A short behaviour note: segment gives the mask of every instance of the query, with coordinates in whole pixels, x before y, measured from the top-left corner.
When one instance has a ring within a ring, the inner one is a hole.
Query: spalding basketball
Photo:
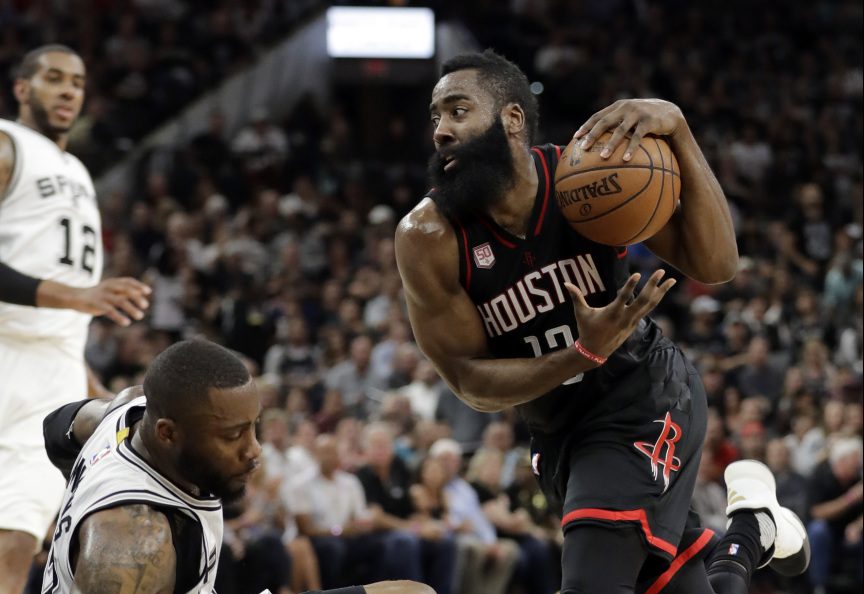
[[[637,243],[651,237],[667,223],[678,205],[681,183],[680,172],[677,160],[665,138],[646,134],[628,162],[622,160],[629,141],[626,137],[607,160],[599,155],[610,139],[612,133],[606,132],[587,151],[579,147],[583,138],[572,140],[561,156],[555,171],[555,193],[559,208],[572,227],[588,239],[605,245],[622,246]]]

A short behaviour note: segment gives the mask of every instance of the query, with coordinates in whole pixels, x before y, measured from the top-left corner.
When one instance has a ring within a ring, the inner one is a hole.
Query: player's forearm
[[[459,364],[459,370],[450,377],[445,377],[457,395],[467,404],[476,410],[484,412],[497,412],[509,407],[529,402],[545,394],[573,377],[595,368],[597,364],[583,357],[573,348],[566,348],[535,358],[509,359],[470,359]]]
[[[80,306],[78,293],[78,289],[50,280],[42,280],[38,285],[35,305],[38,307],[64,309],[78,309]]]
[[[676,254],[669,260],[686,275],[698,281],[711,284],[730,281],[737,272],[738,253],[733,223],[724,192],[707,162],[689,128],[685,125],[670,138],[671,145],[679,163],[682,183],[680,207],[670,221],[676,228]]]

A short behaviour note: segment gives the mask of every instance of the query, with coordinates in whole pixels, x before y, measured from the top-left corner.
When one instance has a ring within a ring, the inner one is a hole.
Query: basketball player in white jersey
[[[128,389],[115,399],[84,400],[63,406],[44,419],[44,438],[50,458],[69,478],[43,579],[42,594],[82,592],[88,594],[171,594],[212,593],[223,535],[222,502],[241,497],[262,453],[254,431],[262,408],[255,384],[242,362],[227,349],[206,341],[183,341],[168,348],[152,361],[142,386]],[[401,580],[327,591],[331,594],[435,594],[431,587]]]
[[[100,217],[92,180],[78,159],[65,151],[68,131],[80,112],[84,96],[85,68],[81,58],[65,45],[38,47],[23,58],[14,83],[14,93],[19,105],[18,121],[0,120],[0,503],[0,594],[21,594],[30,563],[57,512],[65,481],[45,455],[40,426],[46,414],[72,397],[88,394],[88,378],[83,352],[91,315],[106,315],[123,326],[144,316],[149,288],[134,279],[118,278],[100,282],[103,262]]]

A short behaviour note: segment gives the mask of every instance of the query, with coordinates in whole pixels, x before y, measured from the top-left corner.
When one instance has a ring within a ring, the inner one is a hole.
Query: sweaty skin
[[[577,374],[597,366],[573,349],[563,349],[536,358],[490,359],[481,319],[472,301],[460,284],[456,234],[452,226],[431,199],[425,199],[400,222],[396,234],[396,254],[411,322],[419,345],[454,392],[471,407],[483,411],[495,411],[534,400]],[[524,112],[519,105],[510,103],[495,111],[493,98],[478,82],[475,70],[462,70],[444,76],[434,88],[431,109],[436,149],[444,151],[464,140],[468,140],[488,127],[493,117],[501,117],[514,160],[516,183],[489,213],[495,221],[515,234],[523,234],[530,217],[538,182],[527,144]],[[631,298],[640,275],[633,275],[610,304],[601,308],[589,308],[580,290],[571,284],[565,285],[573,298],[580,341],[590,352],[607,357],[633,332],[642,317],[652,310],[674,284],[674,280],[661,281],[665,272],[657,271],[649,279],[637,298]]]

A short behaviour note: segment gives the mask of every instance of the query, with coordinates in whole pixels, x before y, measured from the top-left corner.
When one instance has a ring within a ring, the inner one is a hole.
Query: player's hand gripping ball
[[[601,136],[586,150],[580,147],[582,138],[572,140],[561,156],[555,172],[555,196],[560,210],[573,228],[586,238],[598,243],[614,246],[624,246],[640,242],[651,237],[667,223],[678,205],[681,183],[678,162],[669,145],[663,137],[648,134],[643,137],[639,146],[629,161],[622,160],[628,143],[621,142],[607,160],[599,156],[613,134],[608,132]]]

